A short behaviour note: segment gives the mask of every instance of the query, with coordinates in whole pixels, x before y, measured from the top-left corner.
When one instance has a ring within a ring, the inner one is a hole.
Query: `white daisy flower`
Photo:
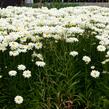
[[[72,51],[71,50],[70,55],[74,57],[78,55],[78,52],[76,51]]]
[[[36,63],[35,64],[40,67],[44,67],[46,65],[45,62],[41,61],[36,61]]]
[[[91,69],[95,69],[95,66],[91,66]]]
[[[14,98],[15,103],[18,104],[22,104],[23,102],[23,97],[18,95]]]
[[[90,74],[92,77],[96,78],[100,76],[100,72],[96,70],[92,70]]]
[[[26,66],[21,64],[22,65],[18,65],[17,69],[18,67],[18,70],[25,70],[26,68]]]
[[[42,43],[41,42],[37,42],[35,45],[36,50],[37,49],[41,49],[42,47]]]
[[[0,79],[1,78],[4,76],[0,75]]]
[[[23,76],[26,78],[30,78],[31,76],[31,71],[27,70],[26,69],[23,73]]]
[[[68,43],[72,43],[80,41],[76,38],[66,38],[66,42]]]
[[[98,51],[103,52],[106,50],[106,47],[102,45],[98,45],[97,48]]]
[[[16,76],[17,74],[18,73],[14,70],[12,70],[7,73],[11,76]]]

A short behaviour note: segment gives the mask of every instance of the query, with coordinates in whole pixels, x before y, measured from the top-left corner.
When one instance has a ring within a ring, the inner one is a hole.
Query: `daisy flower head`
[[[23,73],[24,78],[30,78],[31,76],[31,71],[27,70],[26,69]]]
[[[37,49],[41,49],[42,47],[42,43],[41,42],[37,42],[35,45],[36,50]]]
[[[100,72],[96,70],[92,70],[90,74],[92,77],[96,78],[100,76]]]
[[[0,75],[0,79],[1,78],[4,76]]]
[[[74,38],[66,38],[66,42],[68,43],[72,43],[80,41],[78,39],[73,37]]]
[[[19,69],[17,70],[25,70],[26,68],[26,66],[22,64],[20,66],[19,64],[17,68]]]
[[[91,66],[91,69],[95,69],[95,66]]]
[[[17,74],[18,73],[14,70],[12,70],[8,72],[9,76],[16,76]]]
[[[72,51],[71,50],[70,55],[74,57],[78,55],[78,52],[76,51]]]
[[[40,67],[44,67],[46,65],[45,62],[41,61],[36,61],[36,63],[35,64]]]
[[[23,97],[18,95],[14,98],[15,103],[18,104],[22,104],[23,102]]]
[[[97,48],[98,51],[102,52],[106,51],[106,47],[103,45],[98,45]]]

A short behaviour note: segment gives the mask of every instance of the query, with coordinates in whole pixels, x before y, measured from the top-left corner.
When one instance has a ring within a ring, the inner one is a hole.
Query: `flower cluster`
[[[21,64],[17,66],[18,71],[22,71],[23,71],[22,76],[25,78],[29,78],[33,75],[31,75],[31,71],[29,70],[25,70],[26,68],[26,66],[22,64]],[[20,104],[23,103],[23,97],[18,95],[18,96],[15,97],[14,100],[16,104]],[[12,70],[8,72],[9,76],[16,76],[17,75],[17,71],[13,70]],[[1,79],[3,77],[1,76],[0,76]],[[19,73],[20,73],[21,72],[19,72]]]
[[[36,88],[36,81],[41,81],[40,85],[46,87],[47,84],[52,82],[57,83],[53,81],[55,80],[54,72],[65,72],[64,74],[60,74],[59,77],[60,79],[62,75],[67,74],[67,76],[71,75],[72,72],[76,73],[79,72],[84,72],[85,77],[89,76],[88,80],[89,79],[94,80],[98,78],[103,77],[102,75],[108,74],[109,70],[108,66],[109,64],[109,8],[102,8],[97,6],[83,7],[70,7],[58,9],[54,8],[53,9],[49,9],[45,7],[34,9],[35,8],[19,7],[11,7],[11,6],[4,9],[0,9],[0,68],[1,66],[0,73],[0,80],[8,78],[11,85],[13,84],[14,89],[16,88],[16,84],[18,85],[18,90],[20,90],[24,88],[29,90],[30,92]],[[18,95],[13,99],[16,104],[22,104],[25,98],[21,92],[22,96]],[[47,81],[46,85],[42,85],[42,81]],[[43,72],[45,72],[48,74],[43,75]],[[17,82],[13,82],[16,78]],[[67,70],[68,67],[71,70]],[[5,74],[6,71],[9,74]],[[68,75],[67,72],[71,72]],[[32,79],[32,82],[28,81]],[[35,93],[30,95],[36,95]],[[29,84],[27,87],[26,83]],[[66,81],[62,83],[67,83]],[[47,73],[51,73],[50,75]],[[60,81],[62,80],[56,79]],[[47,78],[50,77],[50,79]],[[22,86],[22,88],[19,87]],[[43,88],[38,88],[41,89]],[[41,91],[36,91],[39,92]],[[36,101],[38,100],[33,100]]]

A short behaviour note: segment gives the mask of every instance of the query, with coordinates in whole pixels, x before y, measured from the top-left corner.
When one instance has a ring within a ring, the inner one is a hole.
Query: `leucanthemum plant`
[[[109,105],[109,98],[108,94],[109,90],[109,34],[109,9],[101,7],[94,6],[84,7],[70,7],[58,9],[55,8],[49,9],[45,7],[35,9],[31,8],[23,7],[8,7],[5,9],[0,9],[0,84],[0,109],[87,109],[108,109]]]

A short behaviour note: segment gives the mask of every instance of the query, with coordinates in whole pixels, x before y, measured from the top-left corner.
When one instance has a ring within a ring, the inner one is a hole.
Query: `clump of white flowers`
[[[21,64],[22,65],[18,65],[17,69],[18,67],[18,70],[25,70],[26,68],[26,66]]]
[[[95,6],[87,7],[82,7],[70,7],[58,9],[54,8],[53,9],[43,8],[45,7],[35,9],[26,7],[9,7],[5,9],[0,9],[0,65],[0,74],[1,81],[5,78],[4,73],[1,73],[6,71],[9,78],[11,78],[12,83],[14,83],[14,79],[16,79],[15,82],[19,81],[23,84],[18,87],[19,89],[23,89],[19,87],[24,87],[23,83],[31,78],[30,80],[34,81],[34,71],[38,68],[42,70],[46,70],[50,68],[56,72],[61,72],[60,68],[63,64],[66,66],[61,68],[63,72],[74,71],[70,74],[77,73],[78,70],[84,70],[86,74],[86,69],[80,69],[85,67],[83,66],[87,66],[88,70],[91,69],[90,73],[88,73],[92,78],[99,78],[101,72],[95,69],[101,69],[102,73],[109,73],[108,69],[109,59],[109,8],[103,8]],[[24,100],[22,96],[18,95],[15,95],[14,102],[17,104],[22,104]],[[47,58],[53,59],[53,67],[48,65],[47,69],[42,69],[46,66],[47,62],[44,62],[44,59],[47,60]],[[12,66],[18,69],[17,70],[13,69],[9,70]],[[17,87],[13,89],[13,85],[9,87],[16,91]],[[98,52],[103,52],[103,53],[98,56]],[[70,58],[75,57],[72,62]],[[23,91],[27,91],[28,83],[25,90]],[[18,78],[20,74],[22,78]],[[17,75],[17,78],[12,78]],[[72,51],[76,49],[78,51]],[[50,55],[45,53],[51,53]],[[17,64],[21,62],[23,64]],[[61,65],[58,68],[57,65]],[[17,73],[21,71],[23,73]],[[35,85],[31,85],[32,88]],[[69,56],[68,60],[66,58]],[[67,65],[72,65],[70,67]],[[81,66],[78,68],[79,64]],[[29,70],[26,68],[28,66]],[[67,70],[68,66],[69,67],[68,71]],[[82,61],[83,65],[80,62]],[[1,59],[2,57],[5,59]]]
[[[91,58],[88,56],[83,56],[82,60],[87,64],[89,64],[91,62]]]
[[[36,61],[36,63],[35,64],[40,67],[44,67],[46,65],[45,62],[41,61]]]
[[[100,76],[100,72],[96,70],[92,70],[90,74],[92,77],[96,78]]]
[[[10,51],[9,54],[10,56],[14,56],[14,57],[19,55],[19,52],[17,51]]]
[[[23,73],[24,78],[30,78],[31,76],[31,71],[27,70],[26,69]]]
[[[14,98],[15,103],[18,104],[22,104],[23,102],[23,97],[18,95]]]
[[[11,76],[16,76],[17,75],[17,71],[13,70],[12,70],[7,73]]]
[[[9,45],[11,49],[12,50],[13,50],[17,49],[19,45],[18,42],[10,42]]]
[[[74,57],[78,55],[78,52],[76,51],[72,51],[71,50],[70,55]]]

